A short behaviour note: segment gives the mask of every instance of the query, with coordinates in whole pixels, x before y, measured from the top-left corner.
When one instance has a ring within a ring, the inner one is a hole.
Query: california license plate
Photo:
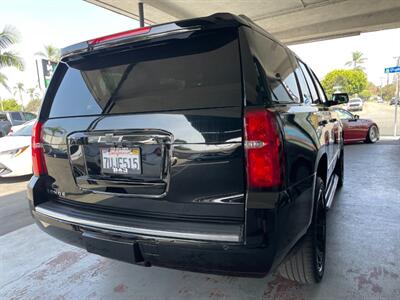
[[[101,151],[101,168],[103,174],[141,174],[141,161],[140,148],[102,148]]]

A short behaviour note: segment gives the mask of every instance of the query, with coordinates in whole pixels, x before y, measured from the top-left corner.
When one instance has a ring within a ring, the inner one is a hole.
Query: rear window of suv
[[[111,54],[105,53],[90,56],[81,62],[69,65],[61,64],[57,70],[63,77],[57,89],[50,111],[49,118],[58,117],[86,115],[129,113],[232,106],[241,106],[241,84],[239,48],[237,37],[237,30],[229,29],[210,32],[193,33],[191,37],[161,42],[155,45],[139,46],[132,50]]]

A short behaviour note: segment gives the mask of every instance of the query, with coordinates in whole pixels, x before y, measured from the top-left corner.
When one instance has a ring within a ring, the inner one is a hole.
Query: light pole
[[[395,103],[395,108],[394,127],[394,137],[398,136],[397,135],[397,114],[398,106],[400,99],[399,95],[400,85],[400,77],[398,72],[396,75],[397,80],[396,84]],[[396,66],[400,66],[400,56],[398,56],[396,57],[393,58],[398,60],[397,61]]]

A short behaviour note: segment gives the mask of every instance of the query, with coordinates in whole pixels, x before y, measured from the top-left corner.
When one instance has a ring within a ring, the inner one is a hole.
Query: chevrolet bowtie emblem
[[[105,136],[100,136],[98,140],[99,143],[112,144],[117,143],[122,141],[123,137],[124,136],[114,136],[113,132],[108,134],[103,135]]]

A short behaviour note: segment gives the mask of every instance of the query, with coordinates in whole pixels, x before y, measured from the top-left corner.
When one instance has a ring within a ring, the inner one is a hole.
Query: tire
[[[323,277],[325,266],[326,231],[326,220],[325,197],[325,188],[322,179],[318,177],[316,181],[316,190],[313,217],[311,225],[303,239],[298,246],[295,247],[283,263],[280,265],[278,270],[281,276],[287,279],[303,284],[308,284],[319,283]]]
[[[368,133],[366,139],[367,143],[374,143],[379,140],[379,130],[377,126],[375,125],[371,125],[368,131]]]
[[[339,177],[337,187],[340,188],[343,186],[344,182],[344,152],[343,147],[340,152],[340,157],[336,164],[335,169],[335,174]]]

